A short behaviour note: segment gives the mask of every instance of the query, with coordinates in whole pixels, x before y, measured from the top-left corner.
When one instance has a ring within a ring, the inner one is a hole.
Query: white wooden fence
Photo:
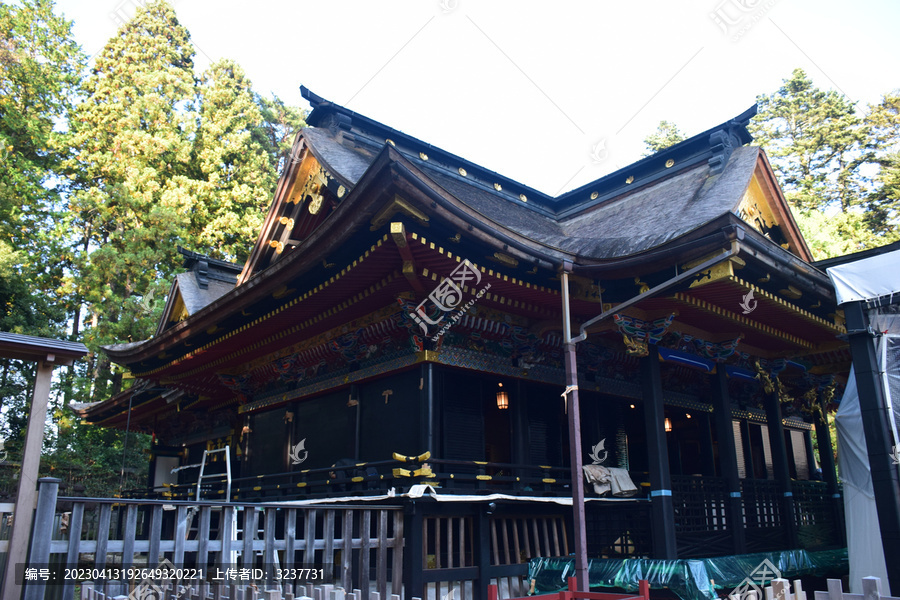
[[[828,591],[814,591],[814,600],[900,600],[900,597],[884,596],[881,591],[881,580],[876,577],[864,577],[862,581],[863,587],[863,594],[843,593],[841,580],[831,578],[827,582]],[[772,585],[765,588],[765,599],[756,599],[756,591],[750,591],[743,595],[735,594],[729,596],[729,600],[807,600],[807,593],[802,589],[802,585],[799,579],[793,581],[793,591],[791,591],[790,581],[783,579],[772,580]]]
[[[170,584],[152,589],[135,588],[129,596],[125,593],[120,594],[104,593],[89,583],[84,583],[81,588],[80,600],[143,600],[148,597],[157,600],[361,600],[363,591],[356,589],[348,593],[342,588],[331,585],[298,585],[295,590],[266,590],[254,585],[231,586],[219,585],[215,586],[211,585],[192,587],[181,587]],[[369,594],[370,600],[381,600],[381,594],[372,590]],[[401,600],[399,595],[388,595],[384,600]],[[421,600],[415,597],[411,600]]]

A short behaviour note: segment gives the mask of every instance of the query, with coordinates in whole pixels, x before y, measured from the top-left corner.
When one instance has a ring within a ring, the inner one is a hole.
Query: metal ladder
[[[220,478],[221,474],[209,475],[204,475],[205,467],[208,455],[218,453],[224,453],[226,469],[226,479],[225,502],[231,502],[231,485],[232,481],[230,459],[230,449],[227,445],[226,447],[212,450],[204,450],[202,460],[200,464],[200,470],[198,478],[195,500],[200,501],[201,492],[203,479]]]

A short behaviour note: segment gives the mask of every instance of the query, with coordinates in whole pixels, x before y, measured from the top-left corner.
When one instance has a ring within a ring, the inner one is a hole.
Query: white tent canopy
[[[886,564],[881,543],[871,543],[881,537],[855,376],[852,371],[836,417],[840,473],[843,485],[850,571],[851,592],[862,593],[861,582],[863,576],[879,576],[884,584],[888,581]],[[833,283],[839,305],[862,300],[868,304],[869,321],[876,336],[874,340],[879,369],[884,375],[885,400],[889,411],[894,444],[900,443],[898,428],[900,424],[900,312],[890,305],[900,302],[900,251],[894,251],[828,268],[827,272]]]

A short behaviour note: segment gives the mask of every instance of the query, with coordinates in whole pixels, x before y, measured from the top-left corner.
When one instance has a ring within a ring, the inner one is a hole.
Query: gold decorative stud
[[[668,168],[672,167],[674,164],[674,160],[672,159],[668,159],[665,164],[665,167]]]
[[[626,184],[630,184],[633,183],[634,179],[634,177],[633,176],[629,176],[626,180]]]
[[[427,161],[428,160],[428,156],[424,152],[420,152],[419,155],[420,159]]]
[[[495,190],[500,191],[502,190],[502,188],[501,184],[497,183],[494,183],[493,186]]]
[[[523,202],[527,202],[527,196],[524,194],[520,194],[519,197],[519,199]]]
[[[338,187],[337,192],[337,197],[339,198],[343,198],[343,197],[346,193],[346,188],[342,185]]]
[[[598,198],[599,197],[599,193],[596,191],[595,191],[591,193],[590,198],[592,200],[594,200]]]
[[[460,175],[464,177],[467,175],[467,171],[463,167],[459,167],[458,171]]]
[[[390,140],[389,138],[385,140],[386,143],[392,146],[395,146],[395,142],[391,139]]]

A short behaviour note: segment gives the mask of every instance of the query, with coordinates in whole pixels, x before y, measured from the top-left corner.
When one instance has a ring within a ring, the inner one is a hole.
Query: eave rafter
[[[403,275],[407,279],[414,290],[418,293],[424,293],[425,289],[422,283],[418,278],[416,274],[416,263],[413,255],[407,242],[407,234],[404,226],[402,222],[392,222],[390,225],[390,234],[392,239],[397,247],[403,261],[402,270]]]
[[[389,240],[386,233],[365,252],[337,273],[315,287],[300,295],[291,298],[293,290],[283,287],[273,292],[272,297],[278,299],[284,298],[284,302],[274,310],[225,333],[213,340],[159,367],[143,372],[135,372],[135,377],[152,377],[193,358],[245,331],[268,321],[290,308],[300,303],[309,301],[320,296],[322,292],[337,282],[348,273],[359,266]],[[228,354],[202,366],[170,377],[174,381],[186,378],[249,352],[278,339],[324,320],[352,305],[373,294],[392,281],[399,273],[395,272],[339,303],[332,305],[327,309],[288,329],[272,335],[257,343]]]
[[[677,302],[700,309],[706,312],[720,317],[769,336],[783,340],[805,349],[814,349],[816,345],[794,335],[736,313],[717,305],[682,292],[678,292],[672,298]]]

